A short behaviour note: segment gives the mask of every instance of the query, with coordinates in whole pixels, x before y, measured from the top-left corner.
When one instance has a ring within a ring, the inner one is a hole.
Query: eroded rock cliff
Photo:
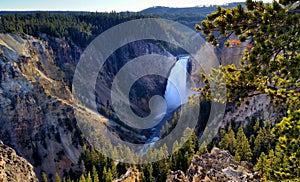
[[[77,164],[83,142],[73,114],[72,101],[72,94],[65,80],[68,76],[55,64],[61,60],[49,45],[47,41],[38,40],[30,36],[11,34],[0,34],[0,51],[1,55],[0,62],[0,77],[1,83],[0,92],[0,137],[3,142],[13,147],[21,156],[25,158],[33,165],[38,176],[45,170],[50,176],[57,172],[61,175]],[[70,50],[66,43],[62,43],[58,40],[54,40],[58,50]],[[69,54],[63,54],[59,56],[69,57]]]
[[[20,155],[28,160],[34,167],[36,174],[40,177],[41,173],[45,171],[50,179],[57,173],[62,176],[70,170],[79,170],[78,160],[85,142],[77,123],[74,112],[74,108],[79,109],[79,111],[86,114],[83,116],[87,118],[91,116],[85,107],[73,104],[72,81],[75,69],[83,50],[75,45],[59,39],[50,37],[46,35],[42,35],[38,38],[22,34],[0,34],[0,139],[6,144],[13,147]],[[110,84],[118,70],[134,57],[152,53],[163,54],[170,57],[171,55],[155,44],[148,42],[135,42],[121,48],[116,51],[109,59],[103,68],[107,71],[100,73],[96,85],[98,106],[102,106],[107,103],[100,102],[102,97],[106,99],[110,97],[109,92]],[[144,116],[149,111],[148,104],[149,98],[153,95],[163,95],[166,80],[158,77],[140,79],[135,88],[132,89],[130,98],[136,112]],[[142,140],[145,138],[134,131],[127,130],[124,133],[121,126],[117,131],[114,125],[109,128],[122,138],[129,140]],[[101,118],[99,122],[108,122],[107,118],[97,114]],[[140,94],[145,88],[149,88],[146,94]]]
[[[17,155],[15,151],[11,148],[5,145],[0,140],[0,182],[5,182],[9,181],[10,182],[19,182],[23,181],[30,182],[37,182],[38,180],[31,164],[30,164],[23,158]]]

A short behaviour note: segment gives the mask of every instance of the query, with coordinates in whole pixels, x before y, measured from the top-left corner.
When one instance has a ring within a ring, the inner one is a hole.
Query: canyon
[[[74,108],[83,113],[89,112],[84,106],[73,104],[74,98],[72,94],[72,80],[77,63],[84,50],[76,45],[63,40],[42,34],[37,38],[23,34],[8,33],[0,35],[0,78],[1,82],[0,89],[0,139],[3,143],[12,147],[21,156],[28,160],[34,167],[36,175],[40,178],[43,171],[51,178],[57,173],[61,176],[71,171],[82,171],[78,161],[84,146],[88,144],[78,126],[74,112]],[[120,48],[108,59],[97,79],[96,88],[96,100],[99,113],[97,115],[99,121],[106,123],[112,122],[116,125],[108,125],[109,130],[121,138],[130,142],[147,143],[154,143],[159,138],[150,138],[139,130],[125,128],[111,118],[115,117],[113,112],[107,113],[110,103],[109,98],[112,80],[120,68],[133,58],[147,54],[159,54],[175,59],[176,55],[172,54],[157,44],[146,41],[137,41]],[[173,97],[174,91],[168,92],[172,88],[168,86],[166,78],[155,76],[140,78],[131,90],[130,100],[134,111],[139,115],[146,116],[149,112],[148,101],[154,95],[159,95],[166,98]],[[252,115],[262,118],[268,118],[273,113],[266,96],[258,96],[251,101],[251,106],[243,106],[239,109],[229,105],[223,122],[217,123],[220,127],[226,125],[233,117],[238,121],[243,122],[249,120]],[[199,73],[202,69],[191,59],[184,58],[176,63],[186,65],[190,61],[191,69],[191,78],[180,77],[180,82],[186,79],[192,79],[198,86],[202,85]],[[220,60],[220,64],[238,63],[239,54],[236,59]],[[178,101],[168,98],[172,110],[179,106]],[[218,57],[227,57],[237,50],[232,50],[218,54]],[[83,117],[91,117],[87,114]]]
[[[80,169],[78,165],[78,160],[82,151],[82,147],[87,143],[76,123],[74,112],[75,107],[83,112],[87,112],[85,107],[73,105],[73,96],[71,91],[72,79],[76,65],[83,50],[75,45],[62,40],[45,35],[41,35],[39,39],[31,36],[11,33],[12,34],[0,34],[0,61],[1,65],[0,74],[1,85],[0,89],[0,140],[4,143],[14,148],[17,153],[29,161],[34,167],[36,174],[40,178],[42,172],[46,172],[52,178],[56,172],[62,176],[71,169],[75,171]],[[171,54],[160,48],[155,44],[147,42],[135,42],[119,49],[116,54],[111,56],[104,68],[106,71],[99,75],[97,85],[97,97],[107,97],[111,79],[122,66],[132,58],[138,56],[150,53],[164,54],[171,56]],[[158,77],[146,78],[138,81],[136,88],[132,89],[131,101],[137,110],[135,111],[142,115],[147,113],[148,105],[147,101],[153,95],[163,95],[166,84],[166,80]],[[123,131],[115,130],[120,137],[130,140],[145,140],[138,131],[130,130]],[[138,90],[142,88],[148,87],[146,95],[138,96]],[[99,114],[103,122],[108,122],[108,118]],[[99,106],[104,108],[105,103],[98,102]],[[130,48],[134,54],[128,54]]]

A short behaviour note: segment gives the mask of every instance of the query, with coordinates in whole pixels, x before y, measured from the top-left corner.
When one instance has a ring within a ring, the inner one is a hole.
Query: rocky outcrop
[[[184,182],[191,181],[189,182],[211,181],[257,181],[258,177],[257,173],[254,173],[252,164],[245,162],[239,162],[235,161],[233,156],[232,156],[226,151],[221,150],[217,148],[213,148],[211,152],[200,156],[195,155],[192,160],[190,166],[185,174],[181,171],[176,171],[171,173],[167,181],[171,182],[176,181],[180,182]]]
[[[169,179],[168,177],[167,182],[188,182],[188,181],[183,171],[179,170],[177,171],[171,171],[170,174]]]
[[[140,174],[137,169],[135,169],[131,167],[129,168],[128,168],[127,172],[118,179],[113,180],[113,182],[131,182],[140,181]]]
[[[23,181],[30,182],[37,182],[38,180],[33,169],[33,166],[30,164],[23,158],[17,155],[15,151],[11,148],[5,145],[0,140],[0,182],[8,182],[6,181],[13,182],[19,182]]]
[[[278,118],[282,117],[282,112],[273,104],[272,104],[270,99],[267,94],[259,94],[261,95],[256,95],[252,97],[247,98],[247,99],[249,103],[242,102],[240,106],[238,108],[235,103],[228,103],[226,107],[226,111],[222,122],[220,123],[223,128],[227,125],[226,124],[233,120],[234,121],[238,124],[242,124],[244,127],[253,118],[261,120],[265,122],[268,121],[272,121],[274,125],[276,123],[274,123]]]
[[[83,141],[80,135],[80,131],[76,125],[76,121],[73,113],[72,100],[72,95],[67,83],[65,81],[68,77],[57,64],[59,58],[48,42],[36,39],[30,36],[11,34],[0,34],[0,128],[0,138],[4,143],[13,147],[20,155],[28,160],[35,168],[36,175],[40,176],[42,171],[46,171],[49,176],[53,176],[57,172],[61,175],[77,164],[79,156],[82,150]],[[59,55],[66,58],[73,57],[67,53],[72,52],[66,43],[55,39],[53,43],[62,51],[66,49],[65,54]]]

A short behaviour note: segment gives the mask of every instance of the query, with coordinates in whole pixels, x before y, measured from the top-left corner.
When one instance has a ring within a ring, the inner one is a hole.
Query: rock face
[[[96,90],[96,94],[97,100],[99,105],[104,104],[111,103],[110,94],[111,87],[117,74],[123,66],[125,66],[129,61],[142,56],[147,55],[155,54],[162,55],[175,59],[170,53],[161,48],[157,45],[153,43],[141,40],[136,42],[130,43],[125,46],[119,48],[110,56],[101,69],[97,79]],[[163,96],[167,82],[167,79],[156,75],[147,75],[137,80],[132,86],[130,90],[129,97],[131,103],[132,108],[138,115],[142,116],[146,116],[150,114],[149,101],[152,96],[157,95]],[[150,68],[145,68],[145,65],[138,64],[140,65],[130,66],[128,71],[129,76],[136,74],[138,70],[143,70],[147,73],[148,69],[168,68],[169,66],[166,64],[156,65]],[[126,82],[131,79],[125,79],[120,81]]]
[[[127,172],[118,179],[113,180],[113,182],[131,182],[140,181],[140,175],[137,169],[135,169],[131,167],[129,168],[128,168]]]
[[[249,103],[248,105],[243,102],[242,102],[240,107],[236,108],[236,104],[232,103],[227,104],[226,108],[226,112],[223,119],[222,126],[220,127],[223,127],[233,119],[236,123],[240,123],[244,126],[253,118],[259,119],[263,121],[276,121],[276,118],[280,118],[282,114],[282,112],[278,111],[278,107],[277,109],[270,101],[270,98],[265,94],[262,94],[251,97],[248,98]],[[274,124],[276,123],[271,123]]]
[[[38,180],[33,169],[33,166],[30,164],[23,158],[17,155],[15,151],[11,148],[5,145],[0,140],[0,182],[7,182],[5,181],[16,182],[22,181],[31,182],[37,182]]]
[[[188,181],[183,171],[179,170],[177,171],[171,171],[169,178],[168,177],[167,182],[188,182]]]
[[[65,60],[73,60],[71,54],[72,50],[68,44],[59,40],[52,40],[56,46],[54,50],[47,41],[38,40],[30,36],[11,34],[0,34],[0,80],[1,84],[0,89],[0,138],[4,143],[13,147],[20,155],[28,160],[35,168],[36,175],[40,176],[42,171],[46,171],[50,177],[57,172],[61,175],[77,164],[83,142],[73,114],[72,99],[72,94],[66,81],[68,77],[65,72],[61,71],[63,66],[59,67],[58,62],[63,65]],[[57,57],[55,49],[60,50],[62,53]]]
[[[257,181],[257,174],[253,172],[253,168],[252,164],[245,162],[239,162],[235,161],[233,156],[230,155],[227,151],[223,151],[217,148],[213,148],[211,152],[200,156],[195,155],[192,160],[190,166],[185,174],[181,171],[176,171],[171,173],[167,181],[172,182],[178,181],[178,182],[182,181],[186,182],[189,181],[191,182],[210,181]]]
[[[81,48],[60,39],[48,37],[47,35],[40,35],[39,39],[27,35],[11,34],[0,34],[0,139],[6,144],[13,147],[19,154],[30,162],[34,167],[36,173],[39,178],[44,170],[48,175],[50,180],[56,172],[61,176],[70,170],[78,170],[78,160],[85,142],[78,127],[74,112],[74,107],[86,113],[85,107],[73,105],[72,81],[76,66],[83,51]],[[96,86],[97,102],[100,97],[108,98],[109,84],[119,69],[134,57],[152,53],[163,54],[167,56],[171,56],[156,45],[149,43],[137,42],[121,48],[114,53],[109,59],[104,67],[107,71],[100,74]],[[149,110],[147,100],[153,95],[163,95],[166,80],[156,77],[152,79],[146,78],[139,80],[135,88],[132,89],[132,100],[134,110],[143,116]],[[134,138],[139,134],[132,131],[127,131],[125,136],[121,137],[129,140],[144,137],[140,136]],[[147,88],[150,87],[149,93],[139,96],[141,88]],[[119,132],[124,135],[124,132],[116,130],[117,125],[109,127],[114,131]],[[109,120],[99,114],[103,119],[103,123]],[[97,103],[99,106],[107,103]],[[142,106],[140,108],[134,107],[138,105]]]

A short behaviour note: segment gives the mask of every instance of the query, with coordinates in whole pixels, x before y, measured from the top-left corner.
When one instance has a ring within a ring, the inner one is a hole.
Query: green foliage
[[[255,170],[259,172],[263,175],[265,174],[266,170],[267,157],[263,151],[258,159],[257,163],[255,167]]]
[[[210,94],[210,87],[209,83],[214,81],[215,76],[223,74],[223,78],[226,80],[227,96],[227,101],[231,102],[235,102],[237,107],[243,102],[248,103],[247,99],[256,95],[263,94],[267,94],[277,111],[288,117],[281,118],[280,116],[276,119],[280,122],[272,129],[273,137],[271,134],[271,126],[267,126],[258,130],[253,128],[253,134],[249,131],[254,154],[254,159],[258,157],[256,168],[264,175],[264,179],[284,181],[286,180],[291,181],[299,180],[300,173],[299,172],[299,132],[300,124],[299,120],[300,90],[300,81],[299,77],[300,73],[300,14],[294,11],[295,7],[299,8],[295,0],[285,0],[275,1],[271,4],[264,4],[260,1],[246,0],[246,8],[240,6],[230,9],[226,9],[219,7],[217,11],[207,16],[207,20],[202,21],[201,27],[200,24],[197,29],[208,35],[207,40],[215,46],[223,45],[224,44],[228,47],[234,47],[241,46],[245,48],[240,67],[233,65],[223,66],[218,70],[212,70],[212,74],[202,76],[205,84],[204,88],[198,89],[208,99],[214,99]],[[241,126],[236,136],[237,141],[235,155],[237,159],[245,160],[249,160],[251,156],[251,152],[247,137],[243,134]],[[275,154],[272,149],[274,138],[276,143]],[[232,40],[232,35],[236,35],[239,40]],[[266,161],[266,167],[262,164]],[[265,153],[269,153],[268,158]]]
[[[282,7],[275,1],[271,5],[260,2],[253,2],[250,0],[246,3],[247,10],[240,6],[230,9],[218,8],[218,11],[207,16],[207,20],[203,20],[201,30],[209,36],[208,41],[217,46],[223,38],[229,39],[230,35],[234,34],[240,37],[245,37],[238,41],[234,40],[230,41],[230,46],[245,46],[245,50],[243,58],[241,68],[237,68],[233,65],[225,66],[221,68],[227,85],[227,94],[229,101],[244,101],[245,98],[261,93],[266,93],[271,97],[273,102],[277,104],[284,103],[292,107],[295,106],[297,98],[299,98],[299,90],[295,89],[299,86],[299,79],[300,57],[299,52],[300,36],[298,36],[300,28],[300,15],[288,13],[288,10]],[[241,45],[240,42],[247,42],[249,46]],[[221,34],[218,36],[214,36],[217,30]]]
[[[155,176],[156,181],[166,181],[168,175],[170,171],[169,170],[169,164],[168,159],[169,158],[158,161],[154,163],[152,163],[153,169],[153,174],[157,174]]]
[[[235,150],[236,141],[235,136],[235,134],[232,128],[231,123],[228,128],[228,130],[226,134],[224,130],[222,130],[220,131],[220,135],[221,141],[219,143],[219,147],[222,149],[228,150],[231,154],[234,154]]]
[[[44,182],[48,182],[47,174],[44,172],[42,172],[42,181]]]
[[[107,171],[106,167],[105,166],[103,170],[102,181],[105,182],[109,182],[113,181],[113,176],[111,172],[111,170],[109,167]]]
[[[271,132],[271,124],[269,123],[267,123],[266,127],[264,127],[260,128],[254,141],[254,142],[253,152],[254,158],[258,158],[261,152],[269,153],[269,152],[274,144],[274,140],[273,136]]]
[[[0,33],[11,32],[15,32],[28,34],[33,36],[38,37],[43,33],[47,34],[51,36],[60,38],[74,43],[82,47],[87,46],[91,40],[104,31],[113,26],[126,21],[146,17],[150,17],[148,16],[139,14],[139,13],[119,13],[114,12],[108,13],[90,13],[86,14],[72,13],[62,13],[62,14],[46,12],[38,12],[40,13],[35,13],[23,15],[19,14],[9,14],[0,16],[1,20],[0,23]]]
[[[82,174],[79,179],[79,182],[86,182],[85,176]]]
[[[272,177],[273,171],[272,167],[274,164],[275,157],[274,155],[274,151],[272,150],[270,150],[269,155],[266,155],[263,151],[257,161],[257,164],[255,166],[255,170],[259,172],[262,176],[262,179],[271,179]]]
[[[177,169],[187,170],[190,164],[192,156],[198,152],[198,139],[193,130],[188,128],[183,133],[185,138],[188,134],[193,133],[184,144],[182,148],[178,150],[179,141],[175,141],[172,149],[175,151],[173,155],[162,160],[156,162],[140,165],[135,166],[133,165],[123,164],[119,162],[117,164],[113,161],[91,147],[83,146],[84,152],[81,156],[79,160],[81,164],[82,172],[84,174],[88,174],[80,178],[84,177],[87,182],[90,177],[94,182],[101,181],[111,181],[112,179],[116,179],[120,176],[117,174],[124,174],[130,166],[136,169],[140,172],[140,180],[143,181],[153,182],[156,181],[166,181],[167,177],[171,170],[179,170]],[[148,149],[148,153],[151,153],[152,156],[157,156],[166,155],[166,151],[168,151],[168,147],[165,145],[159,149],[155,150]],[[126,155],[135,155],[129,151],[125,151]],[[200,152],[207,152],[207,148],[205,148]],[[79,179],[73,178],[77,181]]]
[[[54,182],[61,182],[61,179],[59,175],[57,174],[59,173],[55,173]]]
[[[92,182],[92,178],[89,172],[86,179],[86,182]]]
[[[236,148],[235,155],[239,157],[237,157],[238,160],[249,161],[251,160],[252,154],[248,140],[245,134],[244,133],[243,128],[244,127],[240,126],[237,133],[236,138]]]
[[[279,4],[280,3],[284,5],[287,5],[297,2],[297,0],[279,0]]]
[[[198,143],[198,139],[194,132],[193,131],[191,135],[188,139],[179,150],[178,145],[179,145],[178,141],[175,141],[173,144],[172,148],[173,154],[170,156],[169,163],[170,170],[179,170],[186,171],[188,168],[190,164],[192,158],[194,154],[196,154],[199,149]],[[191,128],[190,130],[189,128],[185,130],[183,135],[185,136],[186,134],[191,132]]]
[[[276,163],[273,167],[274,173],[274,179],[284,180],[285,179],[299,179],[300,175],[300,167],[299,169],[300,163],[300,139],[299,135],[300,131],[300,109],[293,111],[288,111],[288,116],[283,118],[283,120],[274,127],[272,131],[276,139],[276,147],[275,151],[276,159]]]
[[[99,182],[98,172],[97,171],[95,166],[93,166],[92,171],[93,182]]]
[[[145,164],[143,168],[143,172],[144,176],[141,180],[143,182],[154,182],[153,172],[153,168],[151,163],[147,164]]]

